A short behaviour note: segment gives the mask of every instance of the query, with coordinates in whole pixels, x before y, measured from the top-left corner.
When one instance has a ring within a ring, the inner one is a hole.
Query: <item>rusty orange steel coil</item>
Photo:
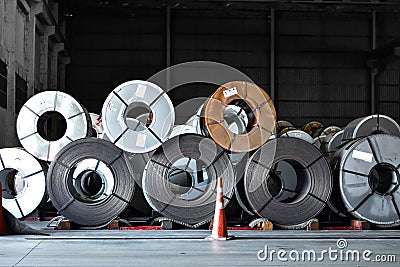
[[[256,149],[263,145],[269,138],[275,129],[276,111],[273,103],[268,94],[258,86],[252,83],[241,81],[233,81],[220,86],[205,103],[202,114],[203,120],[202,126],[204,131],[219,145],[225,149],[234,152],[248,152]],[[229,105],[236,105],[246,112],[248,121],[244,132],[234,132],[229,129],[227,124],[224,119],[225,108]]]

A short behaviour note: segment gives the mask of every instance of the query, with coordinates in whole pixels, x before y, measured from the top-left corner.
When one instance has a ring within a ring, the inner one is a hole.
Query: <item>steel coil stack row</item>
[[[24,218],[49,199],[57,212],[79,225],[100,228],[129,210],[143,214],[157,212],[167,219],[182,225],[195,228],[212,220],[216,196],[217,178],[222,177],[226,207],[235,199],[241,211],[253,218],[260,217],[286,229],[300,228],[326,210],[345,220],[354,217],[385,227],[400,225],[400,179],[399,170],[400,126],[392,119],[384,115],[374,115],[354,120],[343,129],[337,126],[324,127],[318,120],[297,128],[287,121],[277,121],[275,108],[268,94],[260,87],[250,82],[233,81],[220,86],[197,110],[185,124],[175,125],[175,109],[166,91],[157,85],[147,81],[134,80],[120,85],[108,95],[99,114],[90,113],[73,97],[63,92],[49,91],[40,93],[27,100],[17,118],[17,133],[23,148],[0,148],[0,181],[4,187],[3,205],[18,218]]]

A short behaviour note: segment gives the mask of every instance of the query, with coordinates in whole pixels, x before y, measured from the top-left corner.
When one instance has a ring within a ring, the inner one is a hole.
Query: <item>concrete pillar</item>
[[[60,91],[65,91],[66,87],[66,66],[71,62],[70,57],[60,55],[59,68],[59,84],[58,86]]]
[[[0,19],[1,17],[0,24],[0,45],[2,46],[4,42],[3,43],[4,38],[3,29],[5,14],[5,5],[4,1],[0,1]]]
[[[30,15],[29,13],[28,21],[25,26],[25,63],[27,74],[27,83],[28,87],[27,94],[28,100],[34,94],[35,76],[35,49],[36,27],[36,16],[43,11],[43,5],[38,3],[32,3],[31,10]]]
[[[8,38],[3,38],[3,42],[6,53],[5,60],[8,66],[7,83],[7,109],[4,121],[5,125],[4,130],[4,135],[5,139],[4,142],[5,146],[10,146],[14,145],[18,143],[18,139],[16,133],[15,121],[16,117],[15,112],[15,87],[16,77],[15,73],[16,69],[15,55],[16,43],[16,26],[17,4],[17,0],[4,0],[4,9],[3,32],[3,36],[6,36]]]
[[[7,85],[7,110],[15,114],[15,61],[16,37],[16,26],[17,4],[17,0],[5,0],[4,28],[3,30],[4,36],[8,36],[4,40],[4,44],[6,51],[6,62],[8,66]]]
[[[49,44],[48,40],[49,36],[55,34],[55,26],[45,26],[43,30],[43,34],[41,37],[40,59],[40,80],[43,86],[43,90],[48,90],[49,86],[48,81],[48,67],[49,61],[48,63]]]
[[[58,85],[58,64],[59,60],[58,53],[64,50],[64,44],[62,43],[56,43],[53,48],[52,54],[51,57],[51,63],[50,61],[51,67],[51,71],[49,74],[49,83],[48,88],[51,90],[59,90]]]

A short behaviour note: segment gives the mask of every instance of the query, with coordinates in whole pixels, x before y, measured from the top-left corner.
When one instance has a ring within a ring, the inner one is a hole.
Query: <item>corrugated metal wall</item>
[[[378,102],[377,111],[392,116],[398,123],[400,120],[400,61],[398,60],[389,64],[379,72],[377,79],[377,92]],[[377,34],[377,46],[383,45],[393,39],[400,37],[400,15],[382,15],[377,18],[378,23]]]
[[[252,16],[247,16],[234,13],[202,12],[186,10],[178,10],[172,12],[171,18],[172,28],[172,47],[171,60],[172,64],[176,64],[196,60],[213,61],[223,63],[233,67],[239,70],[251,78],[261,87],[269,93],[269,54],[270,50],[269,33],[270,29],[266,14],[256,13]],[[209,96],[218,86],[202,84],[202,85],[183,86],[174,90],[172,93],[177,102],[196,96]]]
[[[351,119],[370,114],[370,72],[365,61],[372,47],[372,13],[285,12],[279,11],[276,15],[276,78],[278,117],[292,121],[297,127],[315,118],[326,125],[345,126]],[[91,111],[98,112],[107,94],[120,83],[133,79],[146,79],[166,66],[166,11],[148,10],[137,14],[132,18],[112,15],[108,16],[85,15],[73,17],[68,23],[69,32],[68,36],[72,61],[68,68],[67,79],[67,90],[78,97]],[[197,60],[209,60],[224,63],[241,70],[267,91],[270,92],[270,26],[268,19],[269,12],[224,13],[219,11],[209,11],[205,12],[179,9],[171,9],[171,64]],[[379,104],[378,111],[399,118],[399,67],[397,62],[379,75],[377,88]],[[199,85],[183,86],[171,92],[175,104],[194,96],[208,96],[216,87],[199,83]],[[378,19],[378,41],[383,43],[387,40],[399,35],[399,15]]]
[[[123,82],[134,79],[146,79],[156,72],[165,68],[165,13],[160,11],[154,11],[148,14],[135,14],[134,19],[122,14],[116,14],[105,16],[88,15],[76,16],[69,20],[68,35],[70,46],[71,64],[67,66],[67,91],[78,98],[90,112],[100,112],[103,102],[109,93],[117,86]]]
[[[329,15],[322,13],[281,13],[278,19],[278,26],[277,31],[278,79],[279,118],[291,121],[296,125],[300,126],[313,119],[320,121],[325,125],[336,125],[343,126],[353,119],[365,115],[369,112],[369,71],[366,66],[366,55],[370,48],[370,16],[353,14],[345,15]]]

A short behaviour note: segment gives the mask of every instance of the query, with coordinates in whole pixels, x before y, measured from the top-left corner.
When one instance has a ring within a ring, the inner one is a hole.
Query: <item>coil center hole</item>
[[[18,194],[22,192],[25,186],[25,181],[22,174],[17,170],[13,168],[7,168],[1,171],[0,172],[0,181],[2,185],[2,197],[6,199],[12,199],[17,198]]]
[[[397,169],[393,165],[386,163],[379,163],[372,168],[369,174],[368,179],[369,185],[372,190],[376,193],[383,195],[388,194],[393,190],[398,183],[398,179],[399,175]]]
[[[187,171],[179,169],[174,169],[168,174],[168,178],[170,183],[171,190],[174,194],[179,195],[183,195],[189,192],[191,187],[193,183],[193,178],[191,174]]]
[[[267,186],[269,190],[269,191],[274,198],[278,196],[278,194],[282,191],[282,187],[283,187],[282,181],[279,175],[275,173],[271,173],[267,181]]]
[[[37,131],[40,136],[44,139],[48,141],[55,141],[61,139],[64,135],[67,129],[67,122],[63,115],[60,113],[56,111],[48,111],[39,116],[39,118],[37,124]]]
[[[101,200],[106,196],[104,194],[106,189],[105,182],[105,178],[102,174],[97,171],[93,170],[85,170],[78,173],[76,177],[70,180],[70,185],[72,185],[71,189],[73,189],[71,192],[75,197],[77,199],[84,202],[91,202]]]
[[[207,165],[201,160],[193,158],[186,157],[182,157],[174,162],[171,167],[171,169],[168,174],[168,178],[170,190],[181,200],[194,200],[202,195],[209,184],[209,180],[210,174],[207,169]]]
[[[285,159],[277,162],[273,165],[267,177],[266,186],[269,192],[274,199],[282,203],[295,203],[303,199],[308,193],[311,187],[311,177],[309,172],[300,163],[295,160]]]
[[[250,132],[256,123],[256,118],[254,113],[249,105],[243,100],[239,99],[240,100],[234,100],[228,104],[224,111],[224,124],[227,129],[236,134],[244,134]]]
[[[81,179],[81,187],[82,191],[86,196],[91,197],[92,197],[100,193],[102,188],[102,179],[98,173],[94,171],[88,171],[84,173],[83,172]]]
[[[129,129],[130,129],[134,131],[141,131],[145,130],[145,127],[149,127],[153,120],[153,114],[150,107],[146,103],[140,102],[135,102],[130,104],[127,108],[125,112],[125,122]]]

